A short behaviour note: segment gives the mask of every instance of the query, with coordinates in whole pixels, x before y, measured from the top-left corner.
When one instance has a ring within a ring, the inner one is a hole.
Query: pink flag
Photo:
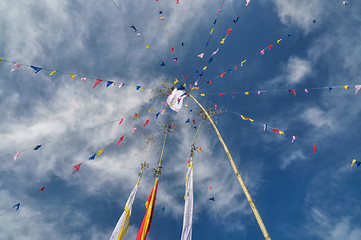
[[[235,96],[235,93],[233,93],[233,100]]]
[[[361,88],[361,85],[356,85],[355,88],[355,95],[358,93]]]
[[[164,115],[165,109],[163,109],[161,113],[163,115]]]
[[[316,152],[316,145],[314,145],[314,155]]]
[[[102,81],[104,80],[96,79],[96,80],[93,86],[93,89]]]
[[[261,53],[263,56],[265,52],[264,48],[263,51],[262,49],[260,53]]]
[[[217,104],[215,104],[215,109],[217,109]]]
[[[176,0],[176,4],[179,4],[179,0]]]
[[[21,152],[20,150],[14,157],[13,160],[14,158],[14,163],[17,159],[17,158]]]
[[[134,133],[135,132],[137,128],[135,128],[137,127],[133,128],[132,132]]]
[[[123,122],[123,118],[122,117],[119,123],[119,125]]]
[[[142,34],[138,33],[137,32],[137,36],[140,36]]]
[[[235,68],[235,71],[237,71],[237,66],[233,67]]]
[[[167,102],[165,102],[164,104],[165,108],[167,106]]]
[[[292,138],[292,142],[293,144],[296,139],[296,137],[294,135]]]
[[[75,169],[72,174],[73,176],[74,173],[79,171],[81,164],[80,162],[78,165],[74,166]]]
[[[85,82],[87,79],[86,77],[82,78],[80,79]]]
[[[190,163],[190,159],[188,157],[188,163]]]
[[[305,89],[305,92],[308,93],[308,89]]]
[[[261,93],[261,91],[258,91],[258,95],[262,94]]]
[[[15,71],[22,65],[20,63],[16,63],[12,69],[11,72]]]
[[[220,10],[219,8],[218,13],[221,13],[221,9]]]
[[[198,80],[194,83],[196,87],[198,84]]]
[[[149,119],[147,120],[146,121],[144,125],[143,128],[149,123]]]
[[[124,138],[125,135],[124,135],[121,137],[120,138],[118,142],[117,145],[118,147],[121,141],[122,142]]]
[[[215,55],[219,50],[219,48],[217,48],[217,50],[212,53],[211,57]]]
[[[204,54],[205,53],[202,53],[196,56],[200,57],[198,58],[203,58]]]
[[[246,6],[248,6],[248,5],[251,0],[246,0]]]
[[[120,83],[119,88],[121,88],[124,84],[125,83]]]

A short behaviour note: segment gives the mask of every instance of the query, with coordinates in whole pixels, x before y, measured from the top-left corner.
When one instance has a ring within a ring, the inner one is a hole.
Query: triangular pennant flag
[[[21,65],[20,63],[16,63],[13,67],[11,71],[12,72],[17,70]]]
[[[16,208],[16,211],[18,211],[20,206],[20,203],[18,203],[14,205],[13,208],[17,207]]]
[[[157,119],[160,113],[160,112],[156,114],[156,119]]]
[[[104,147],[103,149],[99,150],[97,154],[98,157],[104,150]]]
[[[33,150],[37,150],[42,147],[41,146],[41,145],[36,145],[33,149]]]
[[[119,125],[123,122],[123,118],[121,118],[121,119],[118,125]]]
[[[134,120],[137,116],[138,118],[139,113],[136,113],[134,117],[133,118]]]
[[[118,147],[121,141],[122,142],[124,139],[125,135],[124,135],[121,137],[120,138],[118,142],[117,145]]]
[[[79,75],[69,74],[71,77],[71,79],[73,79],[77,77]]]
[[[96,155],[97,154],[93,154],[90,158],[89,156],[89,160],[94,160]]]
[[[149,123],[149,119],[147,120],[146,121],[144,125],[143,128]]]
[[[43,186],[37,191],[39,192],[44,190],[46,188]]]
[[[18,156],[20,155],[21,151],[19,151],[14,157],[13,159],[15,163],[15,161],[16,161]]]
[[[355,95],[358,93],[361,88],[361,85],[356,85],[355,88]]]
[[[56,74],[56,71],[52,71],[50,74],[50,76],[54,74],[55,72]]]
[[[79,164],[74,166],[75,170],[72,172],[72,176],[75,172],[78,172],[80,168],[81,164],[80,162]]]
[[[93,89],[102,81],[104,80],[98,79],[97,78],[93,86]]]
[[[196,56],[200,57],[198,58],[203,58],[204,54],[205,53],[202,53]]]
[[[29,66],[36,72],[34,73],[38,73],[41,69],[42,71],[42,68],[33,66]]]
[[[106,87],[108,87],[114,83],[115,82],[110,81],[107,81],[107,83]]]

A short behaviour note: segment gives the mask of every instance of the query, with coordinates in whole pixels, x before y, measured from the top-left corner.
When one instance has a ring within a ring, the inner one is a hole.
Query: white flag
[[[355,96],[361,88],[361,85],[356,85],[355,88]]]
[[[183,228],[181,238],[181,240],[191,240],[192,238],[192,227],[193,207],[193,168],[192,163],[191,163],[188,168],[186,179],[185,203],[184,213],[183,224]]]
[[[121,240],[125,235],[128,229],[129,225],[130,218],[132,210],[132,206],[137,192],[138,186],[137,184],[132,191],[129,197],[125,207],[124,209],[125,209],[116,225],[114,230],[109,240]]]
[[[185,92],[181,90],[177,90],[177,88],[176,87],[168,97],[166,103],[167,101],[167,103],[171,109],[177,112],[179,112],[182,106],[183,100],[186,96],[186,94]]]
[[[204,54],[205,53],[200,53],[202,54],[197,55],[198,57],[203,58]]]

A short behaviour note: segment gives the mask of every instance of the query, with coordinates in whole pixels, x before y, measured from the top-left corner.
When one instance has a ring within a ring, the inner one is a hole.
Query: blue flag
[[[33,66],[30,67],[36,72],[34,73],[38,73],[41,69],[42,71],[42,68]]]
[[[111,81],[107,81],[107,86],[105,87],[108,87],[114,83]]]
[[[90,158],[89,156],[89,160],[94,160],[96,155],[95,153],[94,156],[93,154]]]

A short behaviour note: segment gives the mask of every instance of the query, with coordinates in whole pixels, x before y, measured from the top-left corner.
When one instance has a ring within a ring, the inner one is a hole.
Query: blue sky
[[[135,239],[145,212],[144,204],[154,182],[152,169],[159,159],[163,138],[160,132],[162,123],[172,120],[177,126],[167,142],[152,226],[147,239],[179,239],[182,229],[184,186],[188,158],[195,131],[191,125],[184,122],[189,118],[200,121],[196,114],[198,107],[188,98],[183,102],[190,106],[177,113],[169,109],[156,120],[155,113],[161,111],[166,97],[155,97],[151,90],[160,86],[159,77],[166,78],[171,85],[175,77],[190,76],[186,84],[191,84],[200,59],[196,56],[202,52],[222,1],[180,0],[179,9],[173,1],[160,1],[170,36],[160,20],[159,7],[155,1],[118,1],[121,13],[110,1],[42,1],[34,3],[27,1],[1,1],[0,6],[0,58],[88,77],[86,82],[57,73],[50,77],[48,70],[37,73],[24,65],[14,72],[9,72],[14,64],[0,61],[0,162],[0,239],[108,239],[134,186],[147,146],[145,134],[156,137],[148,160],[150,167],[144,174],[133,208],[130,226],[125,239]],[[212,52],[221,47],[199,82],[200,91],[193,94],[206,106],[223,108],[224,112],[215,116],[217,124],[272,239],[359,239],[361,210],[359,200],[360,168],[349,168],[353,158],[361,159],[359,146],[361,127],[359,123],[361,94],[354,95],[354,84],[360,84],[361,24],[359,1],[350,1],[346,7],[340,1],[252,0],[246,9],[244,1],[225,1],[203,61],[207,62]],[[223,150],[210,124],[206,123],[201,128],[197,143],[204,153],[196,153],[194,160],[194,206],[193,239],[262,239],[262,234]],[[124,88],[106,87],[104,82],[92,90],[94,78],[129,83]],[[96,160],[82,164],[79,172],[71,176],[72,168],[105,146],[104,152]],[[217,95],[221,92],[242,92],[259,90],[287,90],[267,93],[236,94],[234,99]],[[222,78],[216,77],[248,58],[246,66]],[[43,143],[39,151],[23,151],[14,164],[13,153]],[[285,131],[285,135],[263,131],[263,124]],[[146,44],[130,27],[131,22],[155,52],[146,48]],[[281,38],[285,39],[261,56],[260,51]],[[340,88],[317,90],[311,88],[348,85],[350,90]],[[232,32],[223,45],[218,44],[231,26]],[[125,139],[118,148],[114,142],[125,134]],[[22,204],[19,211],[10,208],[20,200]],[[135,91],[135,85],[148,86],[144,91]],[[242,120],[239,114],[252,118],[254,123]],[[242,12],[237,25],[231,22]],[[296,89],[297,96],[287,92],[291,88]],[[151,120],[145,129],[141,128],[147,119]],[[46,185],[45,191],[37,193],[38,188]],[[125,121],[119,126],[118,122],[123,116]],[[292,136],[296,136],[296,143],[291,142]],[[216,202],[207,200],[214,195]],[[159,66],[162,60],[167,64],[163,67]],[[139,118],[131,120],[138,111]],[[176,63],[172,61],[175,56],[179,59]],[[176,52],[169,51],[173,45]]]

